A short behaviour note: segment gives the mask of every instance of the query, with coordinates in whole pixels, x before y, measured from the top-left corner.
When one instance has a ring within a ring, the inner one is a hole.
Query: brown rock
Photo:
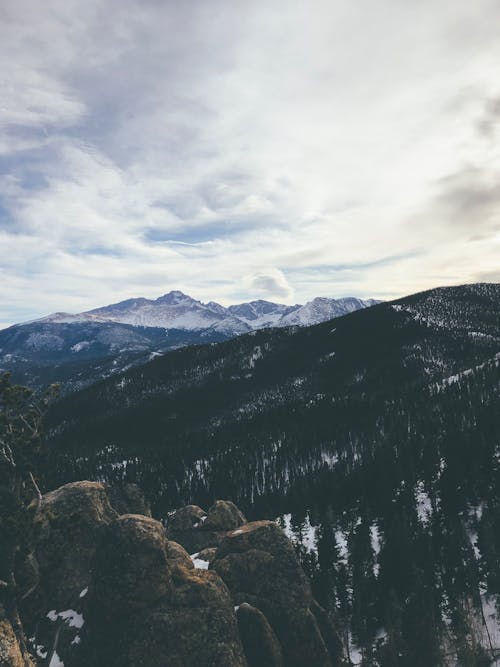
[[[22,561],[19,574],[23,589],[29,590],[38,580],[38,585],[23,603],[23,621],[28,635],[37,635],[38,644],[46,648],[54,646],[57,637],[57,653],[67,665],[70,661],[70,656],[77,647],[72,643],[79,631],[65,613],[66,620],[58,613],[67,612],[79,618],[83,608],[85,592],[90,584],[92,563],[96,549],[108,524],[116,518],[117,514],[111,507],[104,486],[98,482],[82,481],[65,485],[43,496],[41,505],[35,517],[35,558],[28,557]]]
[[[217,547],[224,537],[227,531],[232,530],[246,523],[246,519],[237,507],[230,501],[217,500],[207,513],[201,508],[195,505],[190,505],[176,510],[169,518],[167,529],[168,538],[179,543],[190,553],[200,552],[205,549]]]
[[[169,516],[168,525],[168,531],[173,533],[186,531],[198,526],[202,523],[202,519],[206,518],[207,514],[203,509],[196,505],[189,505],[178,509]]]
[[[169,516],[167,527],[167,533],[168,539],[179,543],[190,553],[199,552],[201,549],[218,544],[219,539],[212,545],[213,539],[211,533],[204,533],[200,529],[207,517],[207,513],[201,508],[195,505],[189,505],[178,509]]]
[[[267,610],[283,609],[288,606],[309,608],[312,598],[308,580],[299,563],[290,541],[276,523],[271,521],[259,521],[249,523],[227,534],[218,549],[212,566],[222,577],[234,595],[236,590],[241,596],[234,601],[237,603],[250,601],[248,596],[261,603],[256,605],[268,617]]]
[[[39,610],[42,616],[51,609],[62,610],[73,608],[79,599],[79,593],[89,585],[91,562],[104,528],[116,517],[116,513],[111,507],[103,485],[96,482],[83,481],[68,484],[43,496],[41,507],[35,518],[37,533],[35,549],[40,573],[40,584],[35,593]]]
[[[138,484],[130,483],[110,484],[105,485],[106,491],[112,507],[119,515],[126,514],[140,514],[146,516],[151,516],[151,508]]]
[[[163,667],[177,665],[184,667],[198,667],[202,665],[222,667],[243,667],[247,665],[241,644],[230,595],[224,584],[215,573],[197,570],[185,570],[176,579],[172,596],[164,601],[136,624],[134,636],[127,650],[124,666],[139,667],[144,665],[144,654],[148,659],[148,664]]]
[[[247,602],[257,607],[266,617],[281,643],[286,667],[331,667],[331,659],[315,618],[310,609],[312,597],[309,583],[300,565],[290,542],[276,523],[269,521],[260,521],[246,524],[226,534],[219,547],[211,568],[218,572],[230,590],[235,604]]]
[[[178,544],[167,542],[161,524],[145,517],[124,515],[111,524],[96,554],[94,580],[90,593],[88,620],[82,636],[82,665],[105,665],[109,667],[198,667],[202,665],[222,667],[246,667],[230,595],[225,585],[215,572],[194,570],[185,551]]]
[[[280,644],[274,632],[262,612],[256,608],[246,603],[242,603],[237,609],[237,617],[240,636],[249,667],[283,667],[284,663]]]
[[[228,531],[233,530],[246,523],[245,517],[236,506],[231,501],[217,500],[209,510],[206,520],[200,528],[205,531]]]
[[[98,606],[98,614],[104,618],[111,618],[117,615],[124,615],[148,607],[164,597],[171,589],[171,578],[169,562],[169,553],[165,531],[161,523],[149,517],[127,514],[119,517],[109,526],[96,554],[94,567],[95,571],[91,589],[94,607]]]
[[[173,541],[168,541],[167,546],[167,552],[168,560],[171,565],[182,566],[193,570],[194,566],[189,554],[187,552],[182,546],[177,543]]]

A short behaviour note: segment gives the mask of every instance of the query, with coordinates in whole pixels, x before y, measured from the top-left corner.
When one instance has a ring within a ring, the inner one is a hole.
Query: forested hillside
[[[190,502],[206,505],[218,496],[232,499],[251,515],[283,516],[282,523],[294,537],[300,555],[311,576],[316,596],[337,613],[337,620],[354,661],[383,665],[490,665],[500,644],[500,632],[495,616],[500,583],[500,285],[477,285],[434,290],[365,310],[309,328],[258,331],[228,342],[176,351],[68,397],[53,407],[48,426],[52,437],[44,468],[47,487],[82,478],[114,480],[122,477],[139,483],[152,500],[155,515],[165,517],[171,508]]]

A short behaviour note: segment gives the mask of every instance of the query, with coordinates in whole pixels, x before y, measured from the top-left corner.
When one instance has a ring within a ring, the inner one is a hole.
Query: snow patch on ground
[[[362,657],[362,652],[360,648],[352,644],[350,644],[349,651],[350,662],[354,665],[361,665],[363,656]]]
[[[343,531],[339,530],[335,531],[335,536],[336,544],[338,549],[339,557],[339,561],[343,563],[343,564],[347,564],[349,554],[347,537]]]
[[[371,544],[376,560],[381,549],[381,539],[380,532],[378,526],[374,523],[370,528]],[[374,562],[374,573],[377,578],[380,568],[379,562]]]
[[[263,357],[262,352],[262,351],[260,346],[256,346],[254,350],[248,359],[248,367],[250,368],[254,368],[255,366],[255,362]]]
[[[419,480],[415,487],[415,495],[417,514],[419,519],[424,525],[427,524],[432,515],[432,504],[429,496],[425,490],[423,482]]]
[[[333,454],[329,452],[323,451],[322,450],[320,455],[323,463],[325,463],[330,467],[331,467],[338,463],[339,459],[338,455],[337,454]]]
[[[71,351],[76,353],[81,351],[89,347],[91,342],[87,341],[81,341],[70,347]]]
[[[198,558],[199,554],[199,552],[197,552],[189,556],[191,559],[195,568],[198,569],[207,570],[209,566],[209,562],[200,558]]]
[[[57,652],[54,651],[50,662],[49,667],[64,667],[64,664],[57,653]]]
[[[59,618],[66,622],[69,627],[75,627],[79,629],[84,625],[84,620],[83,615],[79,613],[72,609],[68,609],[60,612],[56,612],[56,610],[50,610],[47,614],[47,618],[53,622],[57,621]]]

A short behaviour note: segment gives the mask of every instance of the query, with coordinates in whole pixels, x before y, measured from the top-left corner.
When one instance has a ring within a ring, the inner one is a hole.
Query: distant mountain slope
[[[129,325],[88,321],[77,323],[54,323],[37,322],[26,325],[10,327],[0,331],[0,370],[7,370],[12,373],[14,381],[25,384],[36,389],[41,389],[51,383],[60,383],[63,394],[70,393],[138,364],[144,363],[158,355],[185,346],[227,340],[228,336],[211,330],[201,332],[147,327],[137,327]]]
[[[65,394],[136,364],[146,362],[151,354],[160,354],[184,346],[225,340],[262,327],[290,325],[286,318],[291,314],[297,314],[297,324],[306,325],[344,314],[347,309],[366,307],[376,302],[356,299],[316,299],[317,305],[309,311],[307,306],[287,306],[265,301],[255,301],[226,308],[214,302],[204,304],[178,291],[173,291],[155,300],[141,298],[131,299],[87,312],[76,314],[58,312],[35,321],[13,326],[0,331],[0,370],[11,370],[15,380],[39,388],[51,382],[60,382]]]
[[[405,665],[489,664],[500,651],[500,567],[500,285],[479,284],[433,290],[363,310],[312,327],[263,330],[222,343],[179,350],[73,395],[53,406],[49,422],[51,441],[44,478],[49,487],[76,478],[138,481],[147,492],[158,516],[165,516],[170,508],[187,503],[207,504],[215,497],[231,498],[251,514],[283,515],[282,523],[293,538],[320,601],[335,610],[338,624],[353,656],[369,656],[371,664],[383,667]]]

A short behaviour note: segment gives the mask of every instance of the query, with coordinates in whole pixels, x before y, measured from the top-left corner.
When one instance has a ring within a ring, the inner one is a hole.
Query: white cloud
[[[18,321],[21,303],[28,318],[56,309],[79,310],[134,295],[154,296],[177,287],[201,298],[228,302],[260,296],[295,302],[322,295],[395,296],[438,284],[463,282],[497,270],[500,155],[497,138],[499,116],[497,70],[500,48],[496,32],[499,8],[492,0],[408,4],[385,0],[373,5],[337,0],[275,2],[160,3],[150,0],[69,2],[23,0],[6,8],[0,31],[0,66],[2,86],[0,158],[7,174],[0,179],[0,225],[3,322]]]
[[[249,293],[254,293],[258,296],[264,297],[268,299],[273,298],[284,299],[288,301],[293,298],[293,290],[282,272],[277,269],[270,268],[266,271],[248,277],[247,280]]]

